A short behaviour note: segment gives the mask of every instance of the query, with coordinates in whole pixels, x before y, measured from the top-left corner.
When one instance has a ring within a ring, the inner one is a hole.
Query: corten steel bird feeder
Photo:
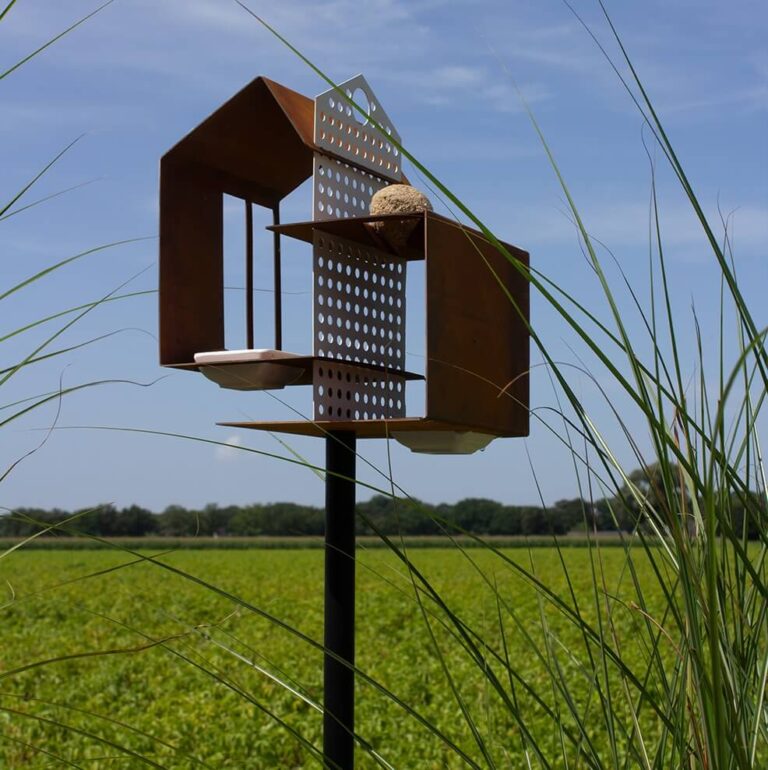
[[[324,754],[329,766],[352,767],[354,628],[354,492],[356,439],[393,437],[418,452],[469,453],[498,437],[527,436],[529,392],[528,280],[482,234],[429,211],[410,214],[368,215],[372,195],[390,184],[407,184],[396,143],[401,141],[389,117],[361,75],[312,100],[267,78],[257,78],[217,110],[162,157],[160,192],[160,357],[163,366],[200,371],[221,386],[243,390],[312,385],[314,412],[312,420],[222,423],[233,426],[326,438],[326,569]],[[313,353],[283,351],[280,235],[311,243],[313,284]],[[231,351],[224,344],[223,194],[244,199],[246,219],[246,349]],[[255,348],[253,321],[253,203],[273,211],[275,340],[272,348]],[[405,365],[406,279],[408,266],[418,261],[424,266],[426,347],[424,375],[408,372]],[[311,175],[313,182],[312,216],[304,223],[280,224],[279,203]],[[422,416],[408,416],[405,401],[406,381],[425,379],[426,401]],[[523,265],[528,265],[528,253],[505,243],[507,250]],[[368,110],[361,116],[351,102]],[[400,238],[386,237],[395,228]]]

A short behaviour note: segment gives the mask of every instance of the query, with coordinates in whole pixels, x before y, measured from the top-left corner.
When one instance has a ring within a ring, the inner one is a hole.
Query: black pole
[[[275,350],[282,350],[282,300],[281,277],[281,249],[280,234],[274,231],[273,238],[273,258],[274,282],[275,344]],[[273,225],[280,225],[280,217],[279,202],[273,206]]]
[[[246,240],[245,268],[246,276],[246,347],[253,350],[254,344],[254,301],[253,292],[254,288],[253,273],[253,216],[252,205],[250,201],[246,199],[245,204],[246,232],[245,231]]]
[[[324,726],[323,751],[327,767],[351,770],[354,765],[354,675],[352,670],[328,653],[333,653],[350,664],[354,664],[355,585],[355,466],[356,437],[353,431],[332,431],[326,438],[325,593],[324,643],[326,650],[324,661]]]

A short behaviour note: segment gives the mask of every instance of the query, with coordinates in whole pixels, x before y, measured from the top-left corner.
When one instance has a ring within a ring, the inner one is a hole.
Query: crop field
[[[322,654],[312,643],[275,622],[273,618],[313,640],[321,640],[323,555],[320,550],[184,550],[153,556],[155,563],[116,551],[17,551],[0,561],[0,580],[5,592],[0,629],[0,764],[3,768],[84,767],[153,767],[282,768],[321,765],[309,745],[320,746],[322,717],[311,703],[322,700]],[[522,737],[478,664],[468,655],[443,610],[422,593],[418,601],[406,567],[386,550],[358,551],[357,664],[376,684],[357,679],[357,731],[384,761],[395,768],[465,767],[460,750],[482,766],[487,766],[452,690],[452,683],[499,767],[524,767]],[[589,681],[578,661],[586,655],[583,637],[551,606],[547,606],[507,561],[484,550],[433,549],[408,552],[414,563],[475,638],[483,640],[489,667],[495,653],[508,656],[521,681],[504,676],[503,686],[537,732],[554,767],[561,766],[559,733],[543,706],[524,690],[523,679],[546,704],[553,692],[543,658],[556,656],[559,665],[572,669],[572,696],[589,699]],[[525,566],[573,604],[557,549],[505,550],[504,556]],[[562,554],[576,600],[584,617],[597,617],[596,604],[588,549],[566,549]],[[644,650],[631,648],[639,614],[618,602],[613,611],[623,656],[643,670]],[[619,597],[629,582],[622,549],[601,550],[607,593]],[[358,749],[359,767],[380,766],[369,751]],[[198,579],[240,599],[241,604],[191,578]]]

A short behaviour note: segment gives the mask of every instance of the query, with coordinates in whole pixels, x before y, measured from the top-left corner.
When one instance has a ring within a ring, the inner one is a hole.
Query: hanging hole
[[[362,126],[366,124],[371,113],[371,103],[368,96],[362,88],[356,88],[352,96],[352,101],[360,108],[361,112],[357,109],[353,110],[355,121]]]

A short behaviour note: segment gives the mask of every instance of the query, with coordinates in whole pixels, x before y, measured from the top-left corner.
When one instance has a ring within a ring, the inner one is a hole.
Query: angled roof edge
[[[262,86],[266,87],[270,94],[293,127],[300,140],[313,151],[317,149],[313,140],[314,100],[264,76],[258,76],[251,81],[205,117],[164,153],[162,157],[169,156],[182,149],[188,140],[205,127],[207,123],[227,110],[236,102],[245,96],[247,92]]]
[[[327,155],[343,163],[356,167],[368,173],[374,173],[350,159],[342,156],[326,148],[320,148],[314,142],[315,101],[305,95],[264,76],[258,76],[247,84],[194,127],[163,154],[161,160],[174,164],[179,161],[186,163],[189,159],[189,145],[206,135],[207,131],[230,110],[237,110],[239,103],[248,98],[249,92],[261,91],[261,99],[266,93],[293,130],[296,139],[310,151]],[[403,172],[401,183],[411,184]],[[392,182],[396,181],[386,175],[382,176]]]
[[[306,96],[264,76],[260,76],[251,83],[262,81],[269,90],[305,145],[314,151],[318,150],[314,142],[314,100]]]

